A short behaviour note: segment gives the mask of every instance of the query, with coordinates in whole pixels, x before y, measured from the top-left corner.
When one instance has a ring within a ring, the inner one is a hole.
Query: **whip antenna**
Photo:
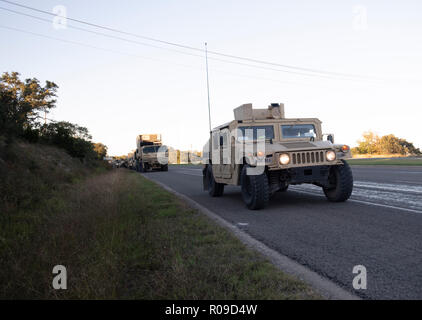
[[[206,67],[207,85],[208,103],[209,121],[209,130],[211,134],[212,129],[211,128],[211,120],[210,103],[210,98],[209,85],[209,81],[208,64],[208,58],[207,43],[205,43],[205,47],[206,61]]]

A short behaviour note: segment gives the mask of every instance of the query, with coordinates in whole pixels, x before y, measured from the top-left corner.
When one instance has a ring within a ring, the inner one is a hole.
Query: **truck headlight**
[[[261,151],[258,151],[257,154],[257,158],[259,159],[263,159],[265,156],[265,152]]]
[[[330,150],[326,152],[326,159],[331,162],[335,160],[336,158],[336,153],[334,151]]]
[[[287,154],[281,154],[279,159],[280,163],[280,164],[285,165],[289,164],[290,162],[290,156]]]

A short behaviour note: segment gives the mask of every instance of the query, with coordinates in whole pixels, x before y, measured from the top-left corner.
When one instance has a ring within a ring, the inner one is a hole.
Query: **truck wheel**
[[[146,171],[145,170],[143,162],[141,162],[143,161],[139,162],[139,170],[138,171],[142,173]]]
[[[283,187],[278,190],[278,192],[286,192],[288,189],[289,185],[287,185]]]
[[[324,193],[328,200],[334,202],[343,202],[347,200],[351,196],[353,188],[353,178],[352,171],[350,167],[347,162],[343,161],[343,165],[337,165],[331,167],[329,177],[328,177],[331,187],[323,188]]]
[[[168,165],[165,165],[161,167],[161,171],[168,171]]]
[[[219,197],[223,195],[224,191],[224,184],[218,183],[215,181],[212,170],[212,166],[210,165],[209,164],[207,171],[208,178],[207,176],[208,182],[208,192],[210,196],[215,197]]]
[[[269,201],[270,194],[270,190],[267,176],[265,173],[258,175],[247,175],[247,168],[251,166],[245,164],[242,169],[241,176],[241,183],[242,197],[248,208],[252,210],[256,210],[261,209],[267,206]]]

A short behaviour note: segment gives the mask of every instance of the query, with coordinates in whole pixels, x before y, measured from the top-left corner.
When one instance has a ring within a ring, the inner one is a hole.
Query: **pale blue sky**
[[[416,146],[422,147],[422,136],[419,132],[422,102],[420,91],[422,75],[422,1],[182,1],[98,1],[63,0],[59,2],[47,0],[41,1],[15,0],[17,2],[51,12],[56,5],[65,5],[69,17],[80,19],[134,33],[201,48],[206,40],[211,50],[285,64],[336,72],[368,75],[389,79],[387,83],[335,80],[258,69],[209,60],[213,127],[233,118],[232,109],[244,103],[250,103],[263,108],[272,102],[285,102],[287,117],[319,117],[323,122],[323,132],[334,132],[337,141],[355,145],[364,130],[372,130],[380,134],[393,133],[414,142]],[[60,87],[57,107],[49,116],[54,119],[70,121],[88,127],[96,141],[100,141],[108,145],[111,154],[125,154],[135,148],[135,136],[142,133],[162,133],[164,142],[178,148],[201,148],[208,135],[208,118],[204,59],[107,38],[71,29],[56,30],[51,23],[46,23],[0,10],[0,26],[7,26],[116,51],[121,54],[65,43],[0,28],[1,45],[0,56],[0,71],[19,71],[23,76],[55,81]],[[35,15],[52,20],[52,17],[0,2],[0,6]],[[367,24],[356,24],[360,13],[354,11],[358,5],[367,11]],[[131,38],[138,41],[166,47],[146,40]],[[69,21],[70,25],[85,27]]]

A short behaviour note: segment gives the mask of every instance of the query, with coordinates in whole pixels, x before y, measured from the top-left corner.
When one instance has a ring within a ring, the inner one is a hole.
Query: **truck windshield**
[[[292,125],[281,125],[282,134],[282,138],[307,138],[314,137],[315,139],[316,135],[315,126],[312,124],[296,124]]]
[[[238,128],[241,132],[239,136],[237,137],[238,141],[258,140],[261,139],[274,139],[274,127],[272,126],[248,126],[244,127],[240,127]]]
[[[158,152],[161,146],[151,146],[149,147],[144,147],[143,149],[143,153],[147,154],[150,153],[154,153]],[[161,151],[165,152],[166,151],[166,147],[164,145],[163,148]]]

